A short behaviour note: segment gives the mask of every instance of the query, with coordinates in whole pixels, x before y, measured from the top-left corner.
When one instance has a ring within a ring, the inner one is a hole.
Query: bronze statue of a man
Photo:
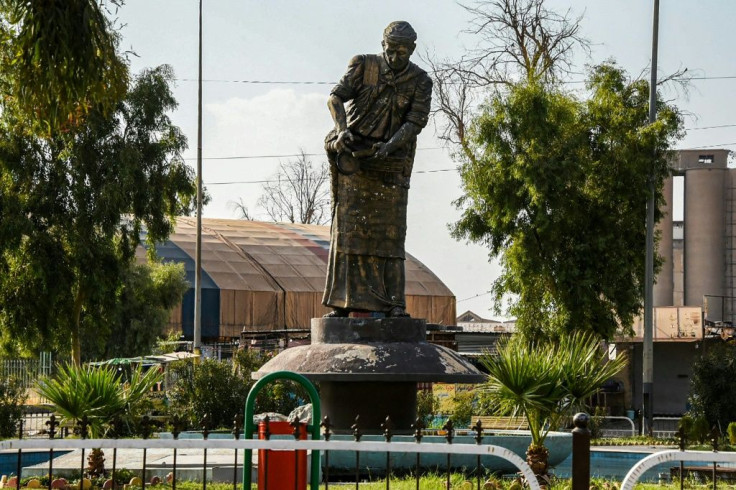
[[[331,241],[326,286],[322,304],[334,309],[328,316],[343,317],[352,312],[382,312],[391,317],[406,316],[404,252],[408,190],[416,147],[416,137],[427,124],[431,101],[432,82],[428,74],[409,60],[415,48],[416,33],[408,22],[398,21],[390,24],[383,32],[383,53],[379,55],[357,55],[351,59],[347,71],[331,92],[328,105],[336,127],[326,137],[326,146],[331,172],[332,206]]]

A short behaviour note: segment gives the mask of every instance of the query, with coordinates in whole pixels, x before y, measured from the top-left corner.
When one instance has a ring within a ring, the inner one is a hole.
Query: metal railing
[[[602,437],[614,437],[637,436],[637,430],[634,421],[628,417],[622,416],[603,416],[603,423],[599,430]],[[618,428],[606,427],[605,423],[606,421],[617,422],[623,422],[630,428],[624,429]]]
[[[621,486],[621,490],[632,490],[638,481],[646,471],[660,464],[670,462],[679,462],[679,467],[674,467],[670,469],[671,474],[678,475],[680,490],[684,489],[684,477],[688,474],[711,479],[714,490],[716,490],[719,474],[732,480],[736,477],[736,467],[731,466],[727,468],[720,467],[718,463],[727,463],[736,466],[736,452],[719,452],[719,443],[721,439],[721,434],[716,425],[710,431],[710,441],[713,451],[698,451],[686,450],[687,442],[687,435],[681,430],[676,431],[674,435],[679,439],[679,450],[667,450],[654,453],[638,462],[625,476]],[[704,463],[710,463],[710,466],[685,466],[685,462]]]
[[[706,475],[710,471],[714,490],[717,484],[718,476],[721,470],[717,463],[736,463],[736,453],[730,452],[720,452],[680,450],[666,450],[651,454],[640,461],[626,474],[621,486],[621,490],[632,490],[644,472],[659,464],[670,462],[680,462],[680,472],[679,470],[681,489],[686,468],[684,466],[684,462],[699,462],[712,464],[712,466],[697,467],[699,471]],[[690,472],[694,471],[691,466]]]
[[[654,437],[662,438],[675,437],[677,434],[681,417],[666,417],[662,416],[658,417],[654,416],[653,419],[653,433]]]
[[[232,482],[234,490],[244,481],[238,477],[238,470],[250,466],[245,464],[239,464],[238,451],[241,455],[251,451],[265,451],[265,475],[268,475],[268,458],[271,451],[320,451],[325,460],[323,480],[326,490],[330,486],[329,467],[329,457],[336,452],[355,453],[357,471],[361,454],[370,453],[385,453],[388,462],[390,454],[411,453],[416,455],[416,465],[411,472],[415,474],[418,488],[421,473],[421,456],[432,453],[445,455],[448,463],[446,471],[449,486],[453,457],[476,456],[478,463],[475,473],[477,488],[481,488],[483,475],[480,463],[482,457],[493,456],[506,460],[516,466],[530,488],[536,490],[540,488],[536,478],[527,463],[519,456],[508,449],[499,446],[483,444],[452,444],[452,430],[450,426],[446,444],[422,443],[421,430],[415,442],[393,442],[389,436],[384,442],[355,440],[351,441],[339,441],[329,440],[329,433],[321,440],[271,439],[207,439],[207,433],[203,439],[18,439],[0,441],[0,450],[17,451],[17,478],[5,485],[11,488],[21,488],[23,452],[31,450],[49,450],[48,471],[48,488],[52,489],[54,470],[54,453],[71,450],[82,450],[78,473],[85,475],[87,463],[84,452],[94,449],[112,450],[112,481],[115,481],[119,450],[140,450],[141,466],[141,481],[145,482],[150,474],[171,471],[172,490],[176,490],[177,472],[182,470],[182,465],[177,465],[177,451],[186,450],[202,450],[201,481],[205,490],[208,482],[208,470],[212,471],[212,462],[208,467],[207,450],[233,450]],[[155,449],[171,449],[173,458],[171,465],[151,467],[146,460],[148,451]],[[389,463],[386,478],[388,487],[392,469]],[[361,483],[360,472],[356,471],[356,489]],[[306,468],[295,468],[295,472],[306,472]],[[299,458],[294,457],[295,464],[299,465]]]

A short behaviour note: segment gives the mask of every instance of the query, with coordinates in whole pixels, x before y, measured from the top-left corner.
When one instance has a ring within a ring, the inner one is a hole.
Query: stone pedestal
[[[360,429],[366,433],[380,432],[380,426],[387,416],[391,417],[393,427],[399,432],[408,431],[416,416],[416,383],[424,382],[476,383],[484,380],[484,376],[468,361],[449,349],[426,342],[426,320],[407,318],[314,318],[311,327],[311,345],[287,349],[263,366],[253,377],[257,379],[269,373],[284,370],[300,373],[319,385],[323,416],[328,415],[337,432],[348,432],[358,414]]]

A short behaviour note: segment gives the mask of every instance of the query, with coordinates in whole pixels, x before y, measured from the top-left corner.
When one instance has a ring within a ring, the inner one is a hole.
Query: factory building
[[[679,415],[687,411],[687,398],[690,386],[691,366],[709,342],[715,342],[733,335],[732,327],[736,313],[736,231],[734,215],[736,204],[736,169],[727,168],[729,150],[712,149],[708,150],[680,150],[672,162],[673,174],[664,184],[663,218],[658,225],[658,253],[664,260],[654,287],[654,330],[653,341],[654,384],[653,401],[655,415]],[[643,320],[639,318],[634,325],[634,338],[620,339],[616,346],[617,351],[626,353],[630,360],[628,369],[619,376],[624,388],[610,408],[618,414],[624,410],[641,406]],[[682,208],[682,220],[673,220],[676,205]]]

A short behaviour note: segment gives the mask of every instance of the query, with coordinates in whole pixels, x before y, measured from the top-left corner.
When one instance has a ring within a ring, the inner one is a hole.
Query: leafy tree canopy
[[[28,124],[21,114],[6,110],[0,119],[0,295],[0,342],[6,346],[20,345],[31,350],[52,344],[63,353],[72,348],[72,359],[80,361],[80,326],[82,321],[100,325],[109,315],[144,229],[151,243],[165,239],[173,228],[173,217],[189,212],[196,192],[192,171],[183,161],[181,154],[187,140],[166,114],[177,106],[169,87],[174,75],[168,66],[144,71],[135,78],[124,99],[108,114],[96,109],[90,111],[83,125],[73,132],[58,132],[51,136],[38,136],[27,130]]]
[[[126,93],[128,82],[127,62],[117,54],[119,36],[108,15],[122,4],[122,0],[52,0],[48,1],[0,0],[0,89],[3,93],[2,103],[5,110],[12,108],[29,118],[33,132],[50,135],[61,129],[65,131],[74,130],[91,111],[99,110],[106,114],[113,109]]]
[[[641,310],[644,284],[645,216],[650,177],[658,190],[669,173],[668,158],[671,146],[682,133],[681,118],[676,108],[659,100],[657,123],[648,124],[648,82],[629,79],[624,71],[610,62],[591,68],[587,81],[588,97],[583,99],[561,89],[557,84],[533,80],[511,84],[507,91],[498,91],[488,100],[473,123],[461,168],[464,196],[456,202],[463,215],[453,228],[454,236],[488,245],[491,258],[500,258],[504,270],[492,286],[498,310],[509,294],[512,299],[508,313],[516,316],[519,329],[533,336],[584,329],[610,339],[620,326],[629,330],[635,316]],[[660,191],[656,201],[664,201]]]
[[[120,285],[116,290],[111,307],[101,313],[106,319],[101,322],[94,315],[86,315],[83,319],[81,327],[82,359],[93,360],[121,357],[134,357],[152,353],[157,341],[164,333],[164,329],[169,317],[169,313],[181,300],[182,294],[189,288],[183,265],[174,263],[164,264],[153,262],[146,264],[131,263],[123,272]]]
[[[708,422],[705,426],[706,430],[717,424],[723,434],[726,429],[731,422],[736,422],[736,385],[734,381],[736,377],[736,349],[734,345],[722,344],[713,347],[709,347],[707,352],[694,363],[689,398],[692,413],[697,416],[704,417]]]

